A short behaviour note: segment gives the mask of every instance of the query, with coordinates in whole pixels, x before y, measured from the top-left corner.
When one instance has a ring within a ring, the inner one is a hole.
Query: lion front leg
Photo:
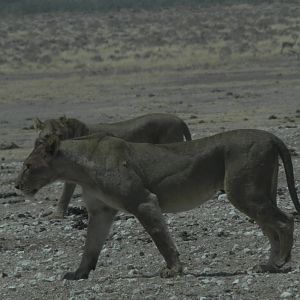
[[[49,217],[49,219],[63,219],[66,212],[72,196],[76,187],[76,184],[65,182],[64,185],[63,193],[58,203],[58,205],[56,211],[52,213]]]
[[[179,254],[169,232],[165,221],[158,203],[157,197],[153,194],[150,194],[145,202],[139,204],[137,208],[133,213],[137,218],[152,238],[156,245],[158,249],[164,258],[166,262],[166,267],[161,270],[160,275],[165,278],[169,277],[173,277],[178,274],[182,273],[182,264],[179,259]]]
[[[100,205],[97,209],[89,212],[89,218],[86,241],[83,255],[82,256],[81,262],[77,270],[73,272],[69,272],[64,275],[63,279],[74,280],[83,279],[87,279],[91,270],[95,270],[96,266],[100,252],[107,237],[112,223],[117,211],[103,204]]]

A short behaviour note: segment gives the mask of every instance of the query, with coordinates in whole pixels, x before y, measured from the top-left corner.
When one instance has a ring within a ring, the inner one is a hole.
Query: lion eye
[[[26,163],[25,166],[27,169],[30,169],[32,165],[30,163]]]
[[[35,144],[35,148],[42,144],[43,141],[42,138],[38,138],[37,140],[36,138]]]

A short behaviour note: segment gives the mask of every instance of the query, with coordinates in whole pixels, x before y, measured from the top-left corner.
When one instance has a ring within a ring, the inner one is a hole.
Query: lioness
[[[74,280],[88,277],[91,270],[95,269],[98,257],[109,231],[114,217],[119,210],[133,214],[140,222],[152,238],[167,263],[160,273],[162,277],[174,276],[183,270],[176,247],[170,235],[162,213],[182,211],[192,209],[208,200],[220,189],[225,190],[231,203],[241,211],[256,221],[269,239],[271,246],[270,258],[265,264],[257,266],[257,270],[276,272],[290,259],[293,242],[293,218],[276,207],[276,195],[278,171],[278,155],[282,159],[285,169],[289,191],[296,209],[300,212],[300,206],[294,183],[292,162],[288,149],[280,139],[268,132],[257,130],[235,130],[188,142],[158,145],[137,143],[132,143],[113,137],[92,138],[86,137],[60,142],[56,136],[49,136],[35,148],[25,161],[15,186],[28,195],[33,195],[44,186],[56,180],[65,180],[81,185],[89,217],[87,237],[85,248],[79,268],[74,272],[67,272],[63,278]]]
[[[50,119],[43,122],[38,119],[34,119],[34,126],[39,132],[39,139],[47,136],[51,134],[56,134],[62,140],[78,137],[86,135],[106,132],[110,135],[116,136],[132,142],[165,143],[182,142],[185,136],[186,141],[191,140],[191,135],[188,127],[183,120],[176,116],[169,114],[156,113],[145,115],[132,119],[116,123],[108,124],[103,124],[103,123],[87,125],[77,119],[62,117],[58,119]],[[63,218],[66,212],[72,196],[75,190],[76,184],[65,182],[63,192],[58,204],[56,211],[51,214],[49,218]]]

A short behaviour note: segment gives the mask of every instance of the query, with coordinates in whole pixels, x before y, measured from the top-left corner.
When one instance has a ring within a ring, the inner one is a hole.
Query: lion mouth
[[[34,189],[30,191],[30,195],[33,196],[38,192],[38,189]]]
[[[28,191],[30,190],[25,190],[27,191],[24,190],[23,192],[25,196],[32,197],[38,192],[38,189],[31,189],[33,190]]]

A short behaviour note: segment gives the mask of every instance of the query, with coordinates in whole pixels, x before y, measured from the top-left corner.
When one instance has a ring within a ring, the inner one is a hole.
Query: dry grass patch
[[[3,17],[0,22],[0,73],[29,72],[42,72],[107,69],[114,68],[123,70],[130,69],[135,69],[171,67],[175,68],[199,66],[204,69],[214,68],[215,66],[244,61],[255,58],[271,59],[280,55],[281,46],[284,41],[293,41],[293,36],[298,35],[300,27],[300,7],[293,5],[287,6],[276,4],[271,5],[263,3],[259,5],[228,5],[197,8],[175,8],[156,11],[124,11],[109,13],[80,14],[80,13],[51,14],[17,17]],[[282,54],[296,58],[300,50],[299,44],[296,43],[292,50]]]

